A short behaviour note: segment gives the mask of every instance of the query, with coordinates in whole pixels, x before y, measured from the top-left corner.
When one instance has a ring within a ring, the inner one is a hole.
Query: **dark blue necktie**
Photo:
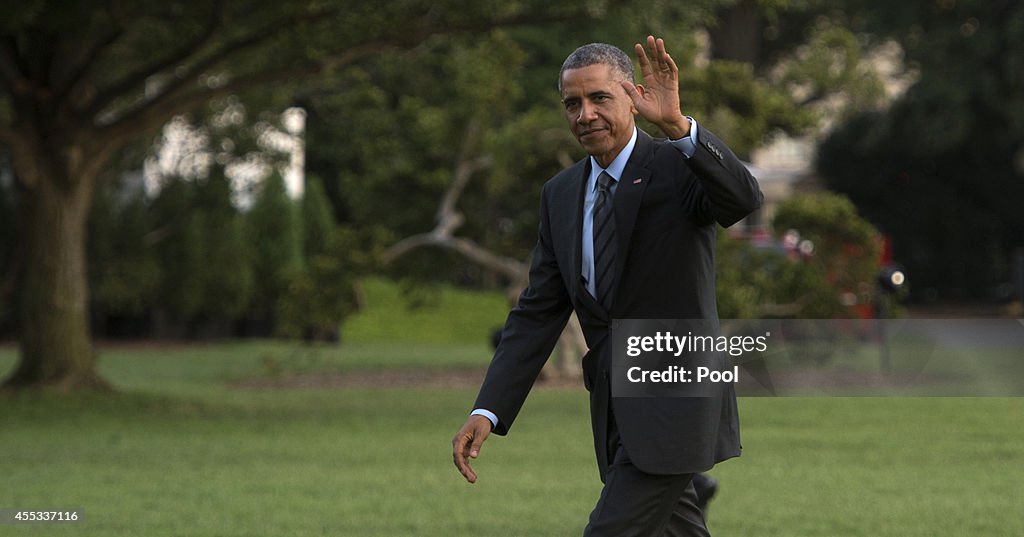
[[[602,172],[598,178],[598,193],[594,207],[593,226],[594,277],[595,281],[596,298],[607,310],[611,303],[614,278],[614,268],[616,252],[615,235],[615,225],[612,198],[610,187],[614,180],[608,173]]]

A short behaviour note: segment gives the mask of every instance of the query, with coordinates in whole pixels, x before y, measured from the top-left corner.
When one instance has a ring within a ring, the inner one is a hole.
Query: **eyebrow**
[[[585,96],[591,99],[602,96],[607,97],[613,97],[613,94],[611,92],[603,90],[600,90],[589,93]],[[563,104],[572,101],[578,100],[582,99],[578,96],[569,96],[562,99]]]

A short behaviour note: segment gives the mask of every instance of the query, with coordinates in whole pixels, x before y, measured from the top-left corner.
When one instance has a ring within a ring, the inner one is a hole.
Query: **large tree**
[[[85,244],[86,221],[97,185],[120,150],[154,131],[177,114],[199,109],[215,97],[258,91],[349,65],[383,50],[413,46],[431,35],[585,15],[577,4],[518,1],[475,7],[460,1],[355,2],[326,0],[317,2],[172,0],[126,2],[93,0],[27,1],[14,10],[6,10],[0,28],[0,143],[7,148],[14,173],[23,235],[17,286],[17,322],[21,346],[19,365],[6,384],[14,386],[53,386],[64,389],[105,385],[95,372],[96,359],[90,340]]]
[[[788,57],[777,46],[771,61],[765,60],[760,70],[730,59],[709,58],[698,29],[713,22],[716,7],[735,2],[696,0],[682,8],[670,3],[639,10],[631,5],[612,7],[608,16],[584,25],[565,25],[556,32],[535,27],[493,32],[484,40],[433,40],[404,55],[383,55],[341,73],[327,85],[302,90],[297,101],[309,112],[307,168],[325,179],[325,187],[340,220],[363,227],[379,228],[394,241],[431,230],[439,223],[438,204],[458,182],[460,235],[498,255],[524,261],[536,238],[536,209],[542,182],[583,154],[562,118],[556,85],[558,67],[568,53],[581,44],[601,39],[627,50],[648,31],[665,37],[682,68],[682,101],[687,111],[730,142],[730,148],[744,156],[776,132],[798,133],[813,126],[820,114],[807,105],[836,94],[840,76],[857,72],[860,55],[847,50],[849,43],[823,43],[823,30],[810,32],[813,42],[795,41],[787,44]],[[394,275],[487,285],[506,279],[504,270],[482,270],[440,250],[419,249],[393,264]],[[831,63],[793,54],[797,45],[835,59]],[[350,141],[346,132],[354,127],[368,135]],[[793,85],[808,86],[807,95],[791,96]],[[453,269],[437,271],[441,263]]]
[[[487,285],[502,279],[513,303],[525,283],[529,250],[536,239],[536,208],[542,182],[583,155],[560,114],[555,80],[560,61],[580,43],[601,39],[627,49],[647,30],[666,37],[681,68],[684,109],[727,138],[732,148],[744,156],[774,132],[798,133],[813,127],[822,115],[815,105],[841,92],[864,99],[878,82],[861,63],[862,52],[851,32],[825,23],[808,23],[807,32],[787,31],[802,38],[771,47],[771,57],[752,65],[706,51],[697,29],[711,21],[716,8],[736,10],[750,2],[689,2],[685,13],[664,12],[656,21],[626,10],[583,28],[571,28],[555,36],[528,28],[497,32],[470,45],[451,41],[425,46],[395,62],[379,58],[346,75],[349,80],[373,80],[376,84],[339,83],[333,92],[304,94],[303,104],[310,112],[310,143],[309,165],[324,174],[338,173],[331,196],[343,217],[362,226],[378,226],[397,238],[384,255],[394,273],[405,278],[453,281]],[[401,140],[386,146],[379,143],[342,144],[343,125],[368,123],[359,115],[393,102],[388,120],[373,122],[374,139]],[[571,327],[560,344],[560,359],[553,373],[568,372],[579,365]],[[441,78],[463,79],[486,73],[478,84],[456,84],[458,91],[439,91]],[[821,293],[838,304],[830,283],[823,281]],[[759,7],[777,17],[781,8]],[[406,90],[414,79],[422,83],[413,90]],[[750,276],[736,267],[736,279]],[[717,29],[733,24],[726,16]],[[352,103],[376,103],[373,108]],[[770,22],[758,19],[759,28]],[[759,304],[749,304],[752,313]]]
[[[835,131],[820,147],[818,165],[829,187],[849,195],[864,215],[894,239],[894,254],[907,268],[913,297],[919,300],[1007,299],[1013,252],[1024,250],[1024,215],[1018,206],[1024,197],[1024,4],[1008,1],[954,0],[899,2],[875,0],[849,0],[850,7],[860,14],[862,27],[881,38],[897,40],[905,52],[907,63],[918,71],[917,80],[888,111],[864,113]]]

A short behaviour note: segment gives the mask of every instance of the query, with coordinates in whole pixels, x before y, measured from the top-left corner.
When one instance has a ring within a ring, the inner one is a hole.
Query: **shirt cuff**
[[[485,417],[489,419],[492,424],[492,428],[496,427],[499,420],[495,414],[485,409],[474,409],[470,415],[480,415]]]
[[[689,135],[676,140],[669,140],[669,142],[679,150],[686,158],[690,158],[696,153],[697,135],[698,127],[696,122],[691,116],[686,116],[691,123]]]

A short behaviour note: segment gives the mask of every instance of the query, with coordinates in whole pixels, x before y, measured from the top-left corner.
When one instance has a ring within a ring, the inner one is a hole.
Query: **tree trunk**
[[[743,0],[718,11],[718,24],[709,31],[712,43],[712,53],[714,58],[749,63],[756,68],[760,65],[760,52],[762,23],[756,4],[750,0]]]
[[[571,381],[577,381],[582,378],[583,373],[582,366],[582,357],[586,353],[587,347],[578,318],[574,312],[570,318],[558,341],[555,359],[548,362],[542,372],[546,380],[566,382]]]
[[[88,178],[54,177],[55,167],[35,166],[32,179],[20,192],[26,222],[23,261],[17,291],[20,344],[20,361],[15,372],[5,383],[8,387],[51,388],[63,391],[108,387],[95,373],[96,355],[92,347],[88,322],[88,292],[86,272],[86,224],[95,182]]]

